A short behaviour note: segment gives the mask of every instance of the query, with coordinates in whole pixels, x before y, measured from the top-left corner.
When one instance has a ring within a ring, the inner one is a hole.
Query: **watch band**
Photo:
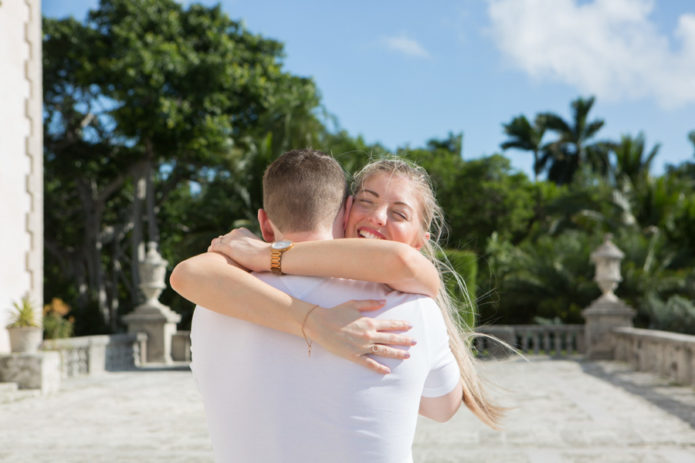
[[[272,273],[279,275],[283,275],[282,268],[282,257],[285,252],[292,248],[294,244],[290,241],[278,241],[271,244],[271,262],[270,269]]]

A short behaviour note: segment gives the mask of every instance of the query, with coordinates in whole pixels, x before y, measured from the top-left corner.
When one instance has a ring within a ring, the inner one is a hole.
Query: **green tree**
[[[478,255],[483,255],[488,237],[496,232],[504,239],[517,243],[525,237],[534,219],[534,186],[524,174],[512,170],[509,160],[499,154],[487,157],[463,162],[456,174],[449,189],[441,194],[449,218],[448,222],[451,228],[451,242],[460,247],[474,250]]]
[[[76,317],[76,332],[117,329],[117,316],[139,300],[137,262],[142,258],[144,241],[161,241],[164,256],[200,252],[205,248],[169,250],[165,246],[189,243],[185,239],[160,237],[160,221],[176,233],[183,233],[172,218],[189,216],[185,208],[200,205],[200,197],[222,199],[221,189],[228,188],[226,201],[215,204],[239,218],[252,218],[263,163],[277,154],[273,151],[318,140],[322,126],[316,112],[319,101],[313,82],[282,71],[282,44],[250,33],[241,24],[228,18],[219,7],[192,5],[186,9],[172,0],[102,0],[98,9],[91,11],[86,21],[44,19],[44,90],[46,194],[46,224],[55,232],[46,238],[47,273],[57,278],[47,278],[47,293],[71,299]],[[221,228],[216,220],[227,214],[213,214],[200,228],[228,229],[234,221]],[[83,327],[81,319],[94,318]],[[126,308],[121,308],[118,301],[127,301]],[[94,328],[100,318],[105,325]],[[235,177],[251,173],[244,180]]]
[[[601,241],[578,230],[569,230],[555,237],[545,235],[534,241],[527,241],[516,247],[494,235],[488,244],[488,258],[492,284],[479,288],[488,294],[487,300],[480,301],[479,306],[483,323],[533,323],[536,318],[551,319],[557,318],[566,323],[582,323],[581,310],[600,294],[592,280],[593,274],[588,255]]]
[[[548,112],[539,115],[545,127],[559,137],[545,146],[543,155],[539,161],[542,166],[548,165],[548,179],[560,184],[570,183],[578,170],[583,169],[603,175],[607,174],[609,166],[608,155],[609,144],[602,142],[592,142],[592,140],[605,123],[601,118],[589,122],[589,113],[595,101],[594,96],[586,99],[580,97],[571,102],[571,121],[566,121],[556,114]]]
[[[656,143],[647,154],[646,150],[646,144],[644,135],[641,131],[635,138],[628,135],[623,135],[619,143],[611,147],[615,157],[615,163],[613,175],[616,183],[619,187],[627,182],[626,186],[632,189],[641,187],[647,183],[651,166],[659,151],[660,145]]]
[[[524,115],[514,117],[508,124],[503,124],[504,132],[507,135],[508,139],[500,145],[503,150],[511,149],[510,148],[532,152],[534,163],[533,161],[534,182],[536,182],[539,174],[544,167],[541,163],[541,159],[540,154],[543,149],[542,141],[546,128],[543,117],[537,116],[532,125]]]

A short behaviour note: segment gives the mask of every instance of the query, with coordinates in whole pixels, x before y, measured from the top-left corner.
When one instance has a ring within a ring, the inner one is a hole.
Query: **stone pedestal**
[[[148,362],[157,362],[172,363],[171,348],[172,337],[176,332],[176,326],[182,317],[159,302],[150,300],[144,304],[138,306],[134,312],[123,317],[124,322],[128,325],[128,333],[146,333],[147,337],[146,358]]]
[[[178,331],[172,338],[172,357],[174,361],[180,361],[191,362],[191,348],[190,331]]]
[[[5,382],[16,383],[20,389],[38,389],[44,394],[54,392],[59,390],[61,382],[61,365],[60,355],[56,352],[39,352],[35,353],[26,353],[4,354],[0,355],[0,382]]]
[[[615,341],[611,332],[614,328],[625,327],[633,327],[632,320],[635,315],[635,310],[628,306],[611,292],[604,294],[596,300],[587,308],[582,311],[585,321],[585,332],[586,354],[589,359],[606,359],[613,358],[615,345]]]

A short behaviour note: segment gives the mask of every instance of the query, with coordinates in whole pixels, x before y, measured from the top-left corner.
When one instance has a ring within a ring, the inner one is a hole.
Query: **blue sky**
[[[333,2],[317,0],[223,0],[222,7],[233,19],[242,19],[250,31],[285,43],[285,68],[293,74],[313,77],[321,93],[324,106],[352,136],[360,134],[369,142],[380,142],[390,149],[404,146],[421,147],[429,138],[443,138],[450,132],[464,132],[463,157],[469,159],[498,152],[504,137],[501,125],[520,113],[532,118],[538,112],[551,111],[569,119],[569,103],[578,96],[596,95],[597,101],[590,115],[607,121],[598,138],[616,139],[621,135],[644,131],[649,147],[661,142],[661,149],[654,166],[654,173],[661,174],[664,165],[695,159],[687,133],[695,128],[695,2],[691,0],[435,0],[428,1],[400,0]],[[45,16],[85,18],[87,9],[97,7],[98,0],[42,0]],[[530,174],[531,155],[510,150],[507,154],[515,167]]]

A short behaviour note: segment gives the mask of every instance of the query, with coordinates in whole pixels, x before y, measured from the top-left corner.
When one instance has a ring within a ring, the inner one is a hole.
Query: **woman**
[[[438,241],[441,235],[443,221],[441,208],[437,204],[426,172],[421,168],[396,158],[372,162],[354,176],[354,201],[346,222],[345,232],[346,238],[359,238],[379,241],[344,240],[297,243],[283,258],[283,273],[319,276],[333,276],[383,282],[401,291],[422,293],[436,298],[447,326],[451,349],[459,365],[463,387],[462,400],[476,416],[491,427],[496,428],[503,409],[490,403],[485,396],[476,370],[475,361],[465,341],[471,332],[464,332],[456,309],[441,283],[441,273],[447,272],[457,277],[450,267],[437,259]],[[242,231],[236,231],[226,236],[213,240],[210,250],[224,253],[243,266],[254,271],[269,271],[270,245]],[[360,327],[353,332],[342,336],[344,344],[338,354],[376,369],[377,362],[363,354],[373,353],[398,358],[404,351],[386,346],[407,339]],[[328,342],[320,327],[325,321],[316,318],[334,315],[329,310],[309,313],[302,326],[321,346]],[[272,291],[270,287],[256,284],[255,291]],[[466,296],[464,283],[457,278]],[[346,349],[353,352],[345,355]],[[399,243],[408,244],[409,249]]]

